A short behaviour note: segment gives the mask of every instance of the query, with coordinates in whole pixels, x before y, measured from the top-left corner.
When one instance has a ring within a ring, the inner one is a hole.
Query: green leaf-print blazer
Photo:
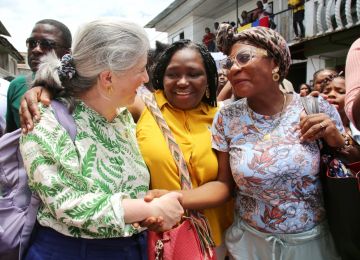
[[[137,232],[131,225],[124,223],[124,214],[122,204],[122,198],[142,198],[148,190],[149,182],[149,174],[138,147],[135,134],[135,125],[130,114],[127,109],[122,109],[114,120],[110,122],[93,110],[86,106],[83,102],[78,102],[73,114],[77,127],[75,145],[66,131],[57,121],[51,107],[44,107],[40,105],[41,119],[32,132],[21,137],[20,147],[25,167],[29,177],[29,184],[31,189],[38,193],[43,203],[39,210],[37,218],[40,224],[54,229],[62,234],[75,237],[92,238],[106,238],[130,236]]]

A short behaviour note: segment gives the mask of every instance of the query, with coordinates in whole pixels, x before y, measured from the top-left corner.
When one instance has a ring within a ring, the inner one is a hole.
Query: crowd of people
[[[58,21],[47,19],[36,23],[27,41],[29,64],[33,73],[30,77],[16,77],[9,85],[7,103],[6,132],[21,128],[20,149],[30,189],[39,195],[42,203],[37,213],[36,230],[24,257],[28,260],[59,259],[147,259],[147,230],[162,232],[177,226],[185,213],[191,210],[203,213],[209,223],[216,259],[247,259],[349,259],[335,245],[328,226],[323,198],[320,167],[321,161],[319,139],[331,150],[341,152],[349,147],[360,150],[359,113],[360,100],[358,39],[349,52],[345,76],[331,69],[324,69],[315,73],[312,86],[303,83],[298,93],[291,93],[283,87],[290,67],[291,57],[287,42],[279,33],[269,28],[255,27],[236,33],[230,24],[215,24],[216,36],[207,29],[202,45],[186,39],[160,46],[156,52],[149,52],[149,41],[143,28],[131,22],[101,19],[86,23],[78,31],[73,40],[67,27]],[[141,85],[146,85],[154,97],[156,104],[180,148],[190,175],[192,190],[182,190],[178,166],[152,113],[136,91]],[[53,99],[63,102],[74,119],[76,136],[74,142],[56,117],[51,103]],[[310,95],[318,98],[319,113],[306,116],[301,98]],[[216,48],[227,56],[218,67],[210,53]],[[267,0],[258,1],[259,15],[264,12],[269,15]],[[360,159],[351,157],[352,163]]]
[[[232,26],[236,33],[238,26],[244,26],[250,23],[252,23],[264,17],[269,17],[268,27],[275,30],[277,26],[274,20],[273,3],[269,3],[268,0],[256,1],[256,8],[251,11],[243,10],[241,11],[240,20],[238,17],[238,25],[234,22],[225,22]],[[305,36],[305,27],[303,23],[305,15],[305,0],[288,0],[288,7],[291,11],[293,15],[293,29],[295,36],[294,41],[302,40]],[[218,31],[219,22],[214,22],[214,33],[212,33],[209,27],[205,27],[205,34],[203,37],[203,42],[208,48],[210,52],[218,51],[215,44],[215,37]]]

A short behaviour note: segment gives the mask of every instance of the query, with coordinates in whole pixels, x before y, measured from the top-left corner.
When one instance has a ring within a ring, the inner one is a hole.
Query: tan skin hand
[[[141,228],[142,227],[146,227],[150,230],[156,232],[160,232],[162,231],[163,219],[160,217],[157,218],[153,217],[149,217],[140,223]],[[165,190],[155,189],[153,190],[149,190],[144,198],[145,203],[146,202],[149,202],[156,198],[158,198],[166,194],[171,191]]]
[[[334,123],[326,114],[322,113],[307,115],[304,112],[301,114],[299,127],[301,135],[300,140],[303,142],[309,142],[314,141],[318,139],[323,138],[326,143],[331,147],[335,148],[340,147],[344,144],[344,139]]]
[[[35,87],[25,93],[21,101],[19,112],[20,116],[20,123],[23,133],[26,133],[30,131],[34,128],[34,121],[40,120],[40,112],[38,106],[39,101],[46,106],[50,105],[51,96],[49,91],[41,87]]]

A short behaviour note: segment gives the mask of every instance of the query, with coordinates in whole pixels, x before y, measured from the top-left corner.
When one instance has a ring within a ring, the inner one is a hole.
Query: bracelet
[[[353,139],[347,134],[342,133],[341,135],[343,136],[344,140],[344,144],[341,146],[337,148],[336,149],[337,152],[341,152],[349,147],[353,145]]]

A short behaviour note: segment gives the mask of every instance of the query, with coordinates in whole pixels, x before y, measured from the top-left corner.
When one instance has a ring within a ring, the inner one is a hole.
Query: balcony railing
[[[305,29],[305,34],[307,38],[311,38],[315,37],[336,31],[347,29],[360,24],[360,0],[310,0],[305,2],[305,18],[303,22]],[[293,30],[293,14],[291,9],[287,9],[274,14],[273,19],[277,26],[276,29],[289,43],[296,37]]]

